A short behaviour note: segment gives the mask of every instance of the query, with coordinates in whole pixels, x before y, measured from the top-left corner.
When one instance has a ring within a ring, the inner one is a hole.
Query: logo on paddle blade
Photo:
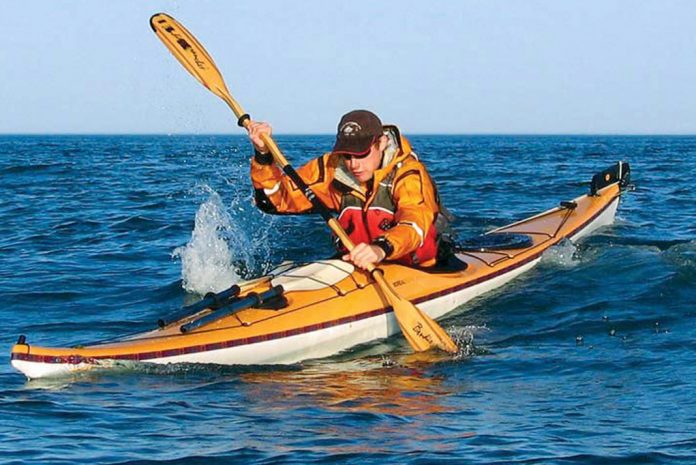
[[[189,53],[193,56],[193,61],[197,67],[201,70],[207,70],[208,67],[206,61],[199,58],[198,52],[195,47],[192,47],[188,40],[178,32],[177,33],[175,28],[170,25],[166,27],[165,26],[164,30],[176,39],[177,45],[183,50]]]
[[[413,327],[413,329],[414,333],[427,342],[432,345],[434,342],[432,336],[429,334],[424,334],[423,330],[423,326],[420,322]]]

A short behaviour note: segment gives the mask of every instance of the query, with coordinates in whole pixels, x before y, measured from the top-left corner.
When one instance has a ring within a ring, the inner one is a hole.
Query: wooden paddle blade
[[[213,60],[197,39],[182,25],[172,17],[164,13],[157,13],[151,17],[150,24],[154,32],[177,59],[201,84],[220,97],[226,100],[230,95],[222,76]]]
[[[398,302],[393,302],[393,307],[398,321],[403,333],[414,350],[419,351],[425,351],[436,347],[449,353],[456,354],[459,348],[441,326],[407,300],[400,299]]]
[[[447,333],[435,321],[409,301],[399,296],[391,287],[383,276],[380,270],[372,274],[378,285],[392,307],[402,332],[413,349],[419,352],[437,348],[450,353],[458,353],[458,347]]]

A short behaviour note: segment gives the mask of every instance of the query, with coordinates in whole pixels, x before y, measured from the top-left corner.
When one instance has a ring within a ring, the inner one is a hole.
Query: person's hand
[[[267,134],[268,136],[272,136],[272,128],[268,123],[264,122],[257,122],[251,121],[247,127],[249,137],[254,147],[258,152],[263,153],[268,152],[268,149],[264,143],[261,138],[261,134]]]
[[[383,249],[376,245],[372,245],[365,243],[361,243],[356,245],[352,251],[342,257],[344,261],[349,261],[359,268],[367,270],[370,265],[376,266],[379,263],[384,259],[386,255]]]

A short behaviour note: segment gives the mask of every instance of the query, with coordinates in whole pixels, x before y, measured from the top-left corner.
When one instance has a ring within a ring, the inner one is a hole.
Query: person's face
[[[349,157],[345,156],[345,162],[346,166],[354,177],[360,182],[363,183],[372,179],[374,173],[379,167],[382,161],[382,154],[387,144],[387,140],[386,136],[381,136],[376,143],[372,144],[369,154],[361,158]]]

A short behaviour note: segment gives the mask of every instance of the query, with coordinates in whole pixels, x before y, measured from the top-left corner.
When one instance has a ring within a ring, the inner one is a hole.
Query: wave
[[[227,465],[233,463],[262,463],[268,458],[269,454],[255,447],[240,447],[224,453],[205,455],[185,455],[177,458],[169,459],[145,459],[110,462],[106,465],[219,465]],[[278,461],[274,461],[270,463],[284,463],[282,460]],[[292,455],[286,458],[292,459]]]
[[[169,225],[162,221],[139,215],[135,215],[114,221],[110,224],[110,228],[115,231],[131,231],[135,230],[140,231],[148,231]]]
[[[691,239],[665,239],[634,237],[628,236],[623,233],[620,235],[613,235],[599,234],[594,236],[589,239],[593,244],[605,244],[615,246],[617,245],[622,246],[649,247],[657,248],[661,251],[666,251],[674,247],[692,244],[693,245],[695,241]]]
[[[18,174],[27,173],[34,174],[37,172],[43,171],[50,170],[54,168],[63,168],[68,165],[61,163],[46,163],[42,164],[20,165],[9,166],[0,170],[0,175],[5,174]]]
[[[71,218],[63,221],[58,224],[51,227],[52,230],[60,232],[66,232],[70,233],[77,232],[84,229],[91,229],[98,228],[104,225],[103,222],[86,219],[76,218]]]
[[[661,452],[648,451],[644,452],[631,452],[620,455],[584,454],[560,455],[548,455],[540,457],[530,457],[519,463],[530,464],[556,465],[593,464],[632,465],[638,464],[653,465],[673,465],[679,463],[688,464],[692,464],[696,458],[695,454],[680,455]],[[488,462],[491,464],[496,464],[511,463],[504,459],[499,462],[495,461]]]

